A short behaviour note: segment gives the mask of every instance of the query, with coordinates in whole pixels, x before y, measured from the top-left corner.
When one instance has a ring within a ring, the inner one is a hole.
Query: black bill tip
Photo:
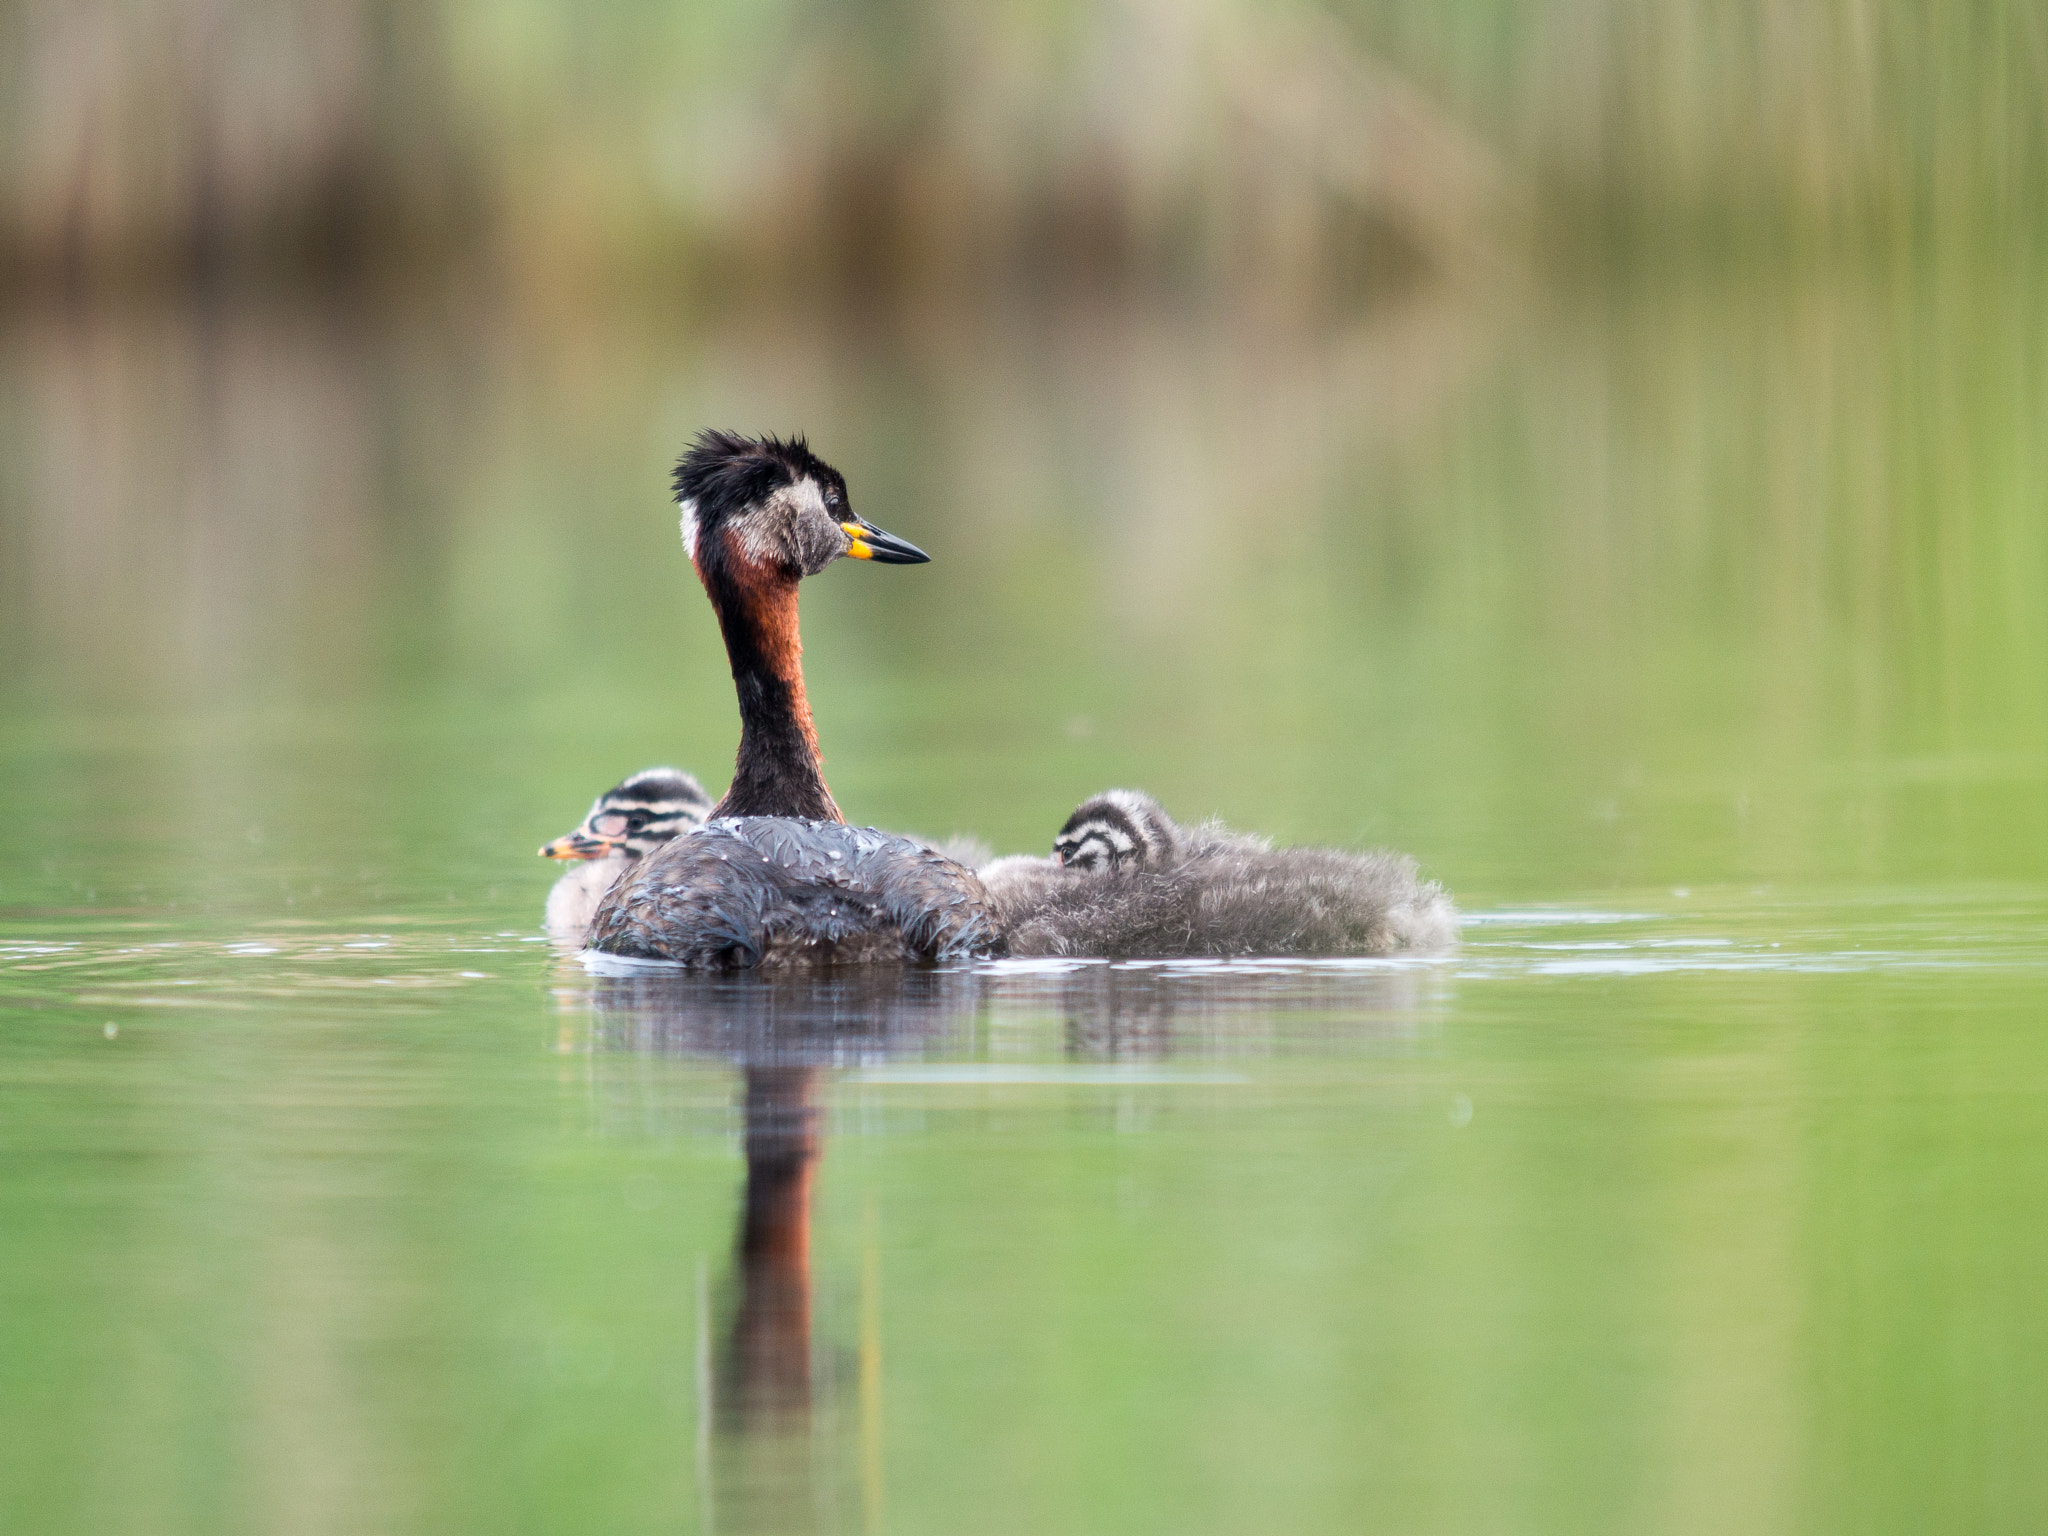
[[[928,563],[930,558],[925,552],[906,541],[863,522],[843,525],[853,541],[848,554],[854,558],[872,560],[879,563],[909,564]]]

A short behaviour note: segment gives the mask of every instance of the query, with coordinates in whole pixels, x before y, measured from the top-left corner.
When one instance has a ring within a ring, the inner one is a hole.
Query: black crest
[[[772,435],[755,438],[715,429],[704,430],[676,465],[672,484],[677,499],[695,501],[700,528],[712,528],[726,516],[767,499],[775,492],[808,476],[823,490],[836,493],[841,507],[847,504],[844,478],[811,451],[801,434],[783,440]]]

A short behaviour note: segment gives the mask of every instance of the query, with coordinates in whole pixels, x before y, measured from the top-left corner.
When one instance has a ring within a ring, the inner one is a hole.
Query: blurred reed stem
[[[1488,270],[1536,240],[1570,263],[1649,251],[1803,253],[2033,237],[2048,221],[2048,13],[2034,0],[1739,0],[1478,1],[1442,8],[1380,0],[1045,3],[957,9],[927,0],[572,7],[561,0],[12,0],[0,17],[0,283],[78,289],[482,272],[541,293],[618,285],[923,292],[996,280],[1094,286],[1131,281],[1310,293],[1381,289],[1424,271]]]

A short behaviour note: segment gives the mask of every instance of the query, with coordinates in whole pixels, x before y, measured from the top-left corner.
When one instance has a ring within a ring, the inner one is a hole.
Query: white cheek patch
[[[682,536],[689,558],[694,562],[697,554],[698,532],[697,506],[694,498],[680,498],[678,503]]]
[[[788,493],[796,511],[800,514],[817,518],[824,518],[826,514],[823,492],[814,479],[806,476],[790,487]]]
[[[749,562],[765,562],[774,555],[776,544],[774,531],[783,517],[779,494],[767,502],[752,508],[728,522],[727,526],[736,540],[741,554]]]
[[[827,518],[823,495],[815,481],[807,477],[777,491],[759,506],[749,510],[731,524],[739,539],[743,555],[752,562],[788,556],[804,546],[800,531]]]

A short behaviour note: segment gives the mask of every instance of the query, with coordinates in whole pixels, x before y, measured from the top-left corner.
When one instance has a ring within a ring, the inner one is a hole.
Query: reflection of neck
[[[729,1342],[734,1379],[726,1398],[744,1424],[760,1415],[807,1409],[811,1399],[811,1293],[809,1255],[810,1202],[817,1150],[811,1092],[815,1068],[750,1068],[746,1075],[745,1132],[747,1178],[737,1246],[742,1295]]]
[[[806,699],[801,663],[797,581],[783,574],[729,557],[730,563],[700,573],[720,621],[738,697],[742,730],[733,779],[712,816],[767,815],[843,821],[824,781],[815,730]]]

